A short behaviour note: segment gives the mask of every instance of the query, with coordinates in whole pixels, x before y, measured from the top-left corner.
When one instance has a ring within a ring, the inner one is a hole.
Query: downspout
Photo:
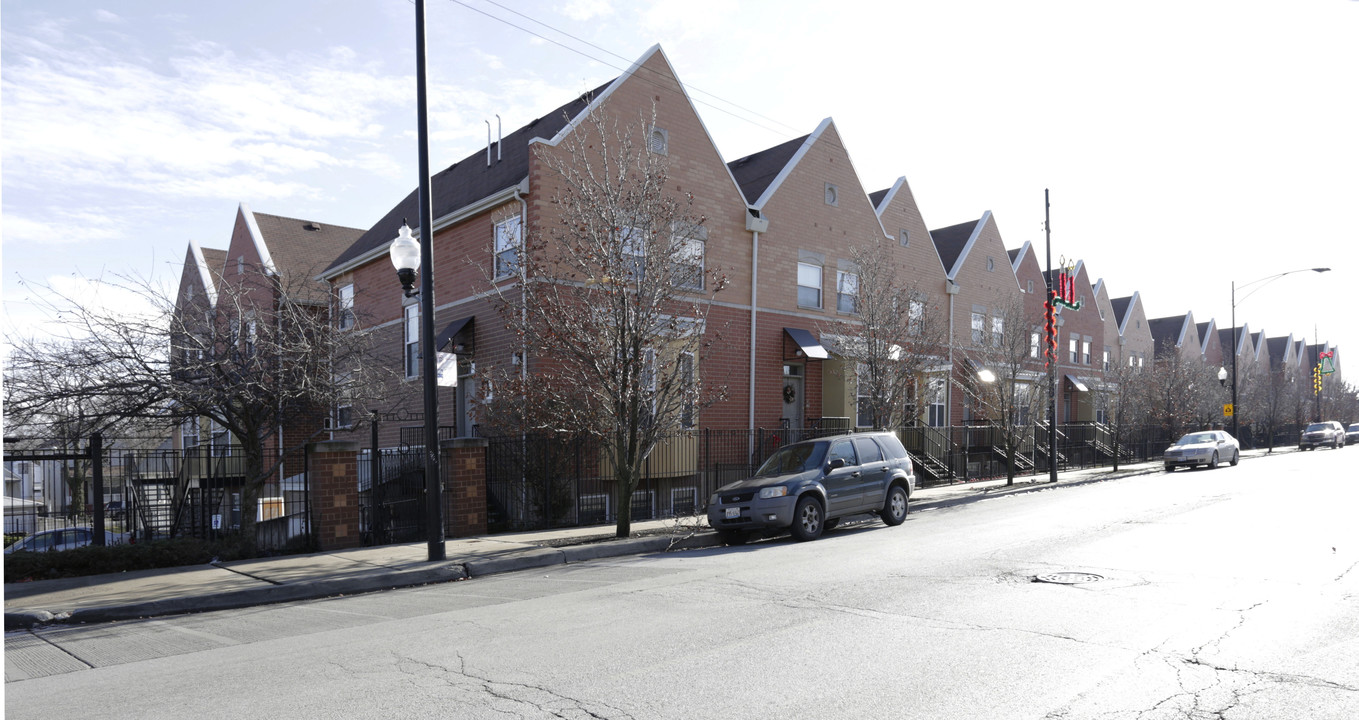
[[[762,216],[760,210],[749,207],[746,216],[746,229],[752,233],[751,295],[749,348],[748,429],[755,430],[755,420],[757,316],[757,295],[759,271],[759,234],[768,230],[769,220]],[[753,452],[753,447],[749,450]]]
[[[514,187],[513,197],[521,204],[521,211],[519,261],[519,268],[521,287],[521,327],[526,324],[527,312],[526,304],[522,300],[527,290],[526,279],[525,245],[527,234],[527,203],[521,194],[522,184]],[[521,344],[520,359],[520,369],[521,381],[526,380],[527,374],[527,344],[525,339]]]
[[[946,427],[952,427],[952,393],[954,366],[954,327],[955,323],[954,308],[954,299],[961,287],[951,280],[946,280],[946,292],[949,302],[948,317],[949,315],[948,340],[949,377],[946,382],[946,398],[944,423]]]

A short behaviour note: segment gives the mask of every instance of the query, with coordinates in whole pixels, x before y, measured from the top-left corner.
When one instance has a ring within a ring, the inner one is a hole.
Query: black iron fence
[[[91,528],[96,544],[101,536],[112,542],[136,542],[183,537],[218,539],[241,531],[245,482],[244,460],[238,447],[201,447],[184,450],[152,450],[109,447],[101,441],[71,452],[46,449],[12,450],[9,441],[4,452],[5,490],[5,534],[30,535],[66,528]],[[295,462],[282,465],[288,477],[274,477],[260,485],[254,507],[256,546],[266,550],[279,550],[304,543],[311,531],[310,496],[301,455]]]
[[[918,485],[929,486],[1004,477],[1012,454],[1017,475],[1045,475],[1054,461],[1059,470],[1112,466],[1116,454],[1120,464],[1156,460],[1176,438],[1160,427],[1113,428],[1099,423],[1071,423],[1057,426],[1056,454],[1049,456],[1047,425],[1038,424],[1016,428],[1008,444],[1005,429],[991,425],[901,428],[896,432],[914,459]],[[618,501],[613,470],[599,441],[563,436],[488,437],[486,465],[488,526],[492,532],[603,524],[616,521]],[[635,490],[629,499],[633,520],[688,516],[705,512],[709,496],[720,486],[749,476],[774,450],[795,441],[847,432],[836,426],[743,431],[696,430],[668,436],[645,458]],[[1277,435],[1298,442],[1295,430],[1286,428]]]

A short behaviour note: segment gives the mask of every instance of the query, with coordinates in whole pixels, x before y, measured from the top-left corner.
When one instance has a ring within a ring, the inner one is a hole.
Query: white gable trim
[[[240,213],[244,219],[260,260],[262,267],[266,273],[277,276],[278,273],[253,213],[246,202],[241,202],[239,206]]]
[[[189,246],[211,308],[216,306],[217,294],[211,271],[207,264],[201,247],[196,240],[190,239]]]
[[[991,217],[991,210],[986,210],[983,215],[976,223],[972,232],[955,262],[953,268],[949,270],[946,276],[948,280],[955,281],[956,275],[963,265],[972,249],[975,245],[983,228]]]
[[[759,198],[752,206],[760,211],[790,174],[792,170],[809,151],[812,145],[819,139],[821,134],[830,126],[832,119],[828,117],[823,119],[816,129],[811,133]]]
[[[895,182],[884,197],[880,205],[874,209],[881,222],[882,212],[891,205],[895,198],[898,191],[906,182],[905,176],[900,176]]]
[[[1123,318],[1118,318],[1118,328],[1120,337],[1124,337],[1127,324],[1129,320],[1132,316],[1137,305],[1140,301],[1139,291],[1134,291],[1126,310]]]

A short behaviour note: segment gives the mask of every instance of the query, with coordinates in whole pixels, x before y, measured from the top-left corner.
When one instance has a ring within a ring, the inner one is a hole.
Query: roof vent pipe
[[[497,120],[497,145],[496,158],[497,162],[501,161],[502,154],[503,134],[503,126],[500,114],[496,114]]]
[[[487,166],[490,167],[492,163],[491,158],[491,129],[488,118],[486,121],[487,127]]]

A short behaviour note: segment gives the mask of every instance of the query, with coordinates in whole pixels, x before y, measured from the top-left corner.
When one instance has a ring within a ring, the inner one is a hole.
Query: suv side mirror
[[[846,463],[844,458],[836,458],[828,462],[828,470],[834,470],[839,469],[845,467]]]

